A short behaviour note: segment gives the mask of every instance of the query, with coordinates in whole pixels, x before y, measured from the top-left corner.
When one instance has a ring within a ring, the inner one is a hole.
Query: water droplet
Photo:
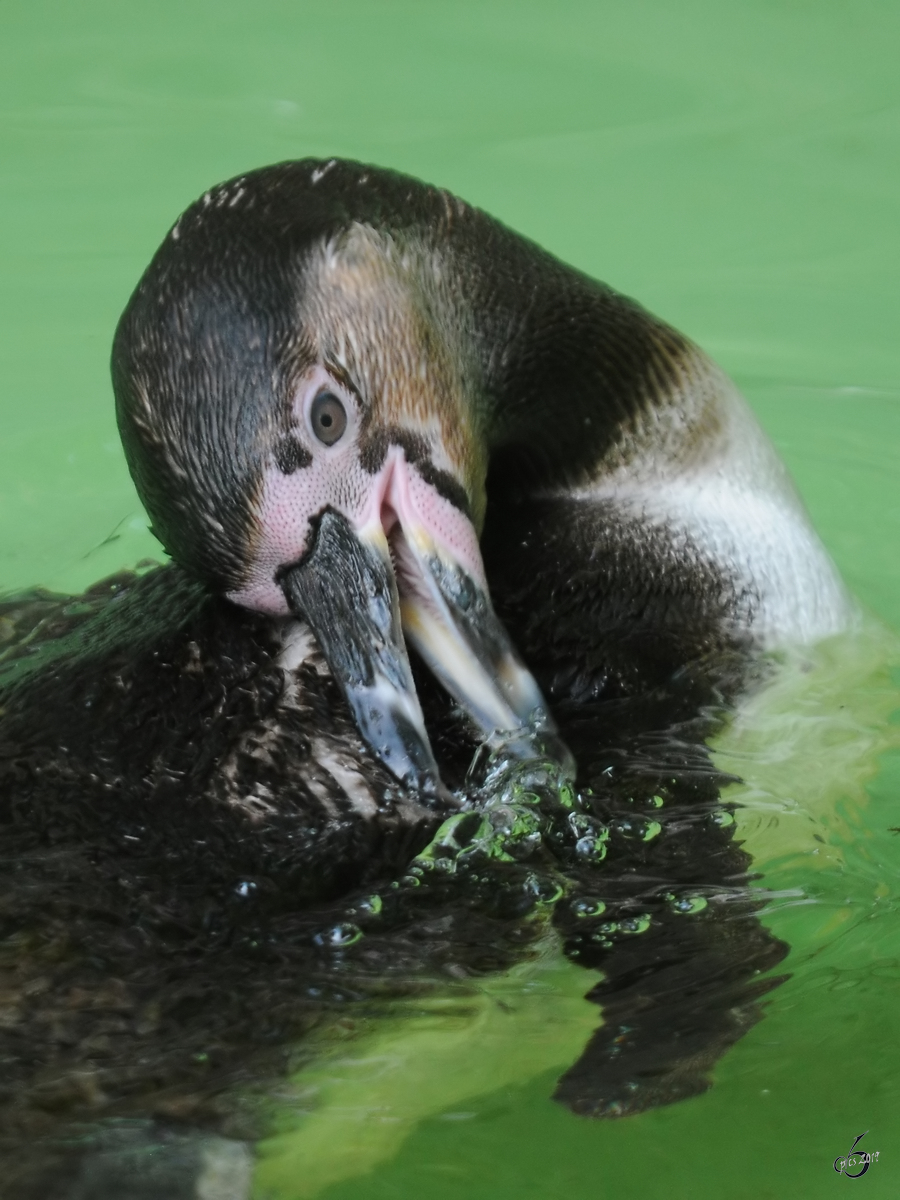
[[[575,849],[579,856],[599,862],[605,858],[607,851],[606,838],[597,838],[588,836],[578,839],[575,845]]]
[[[374,894],[360,901],[357,907],[360,913],[365,915],[376,916],[380,914],[383,908],[383,901],[380,895]]]
[[[536,759],[517,767],[516,772],[516,779],[519,786],[532,791],[542,790],[549,790],[555,793],[563,781],[558,765],[552,761]]]
[[[492,832],[501,836],[511,833],[516,821],[516,810],[508,804],[498,805],[490,807],[487,814]]]
[[[670,894],[666,898],[669,900],[672,910],[680,914],[689,915],[693,915],[702,911],[707,907],[708,903],[705,897],[698,895],[687,895],[677,896]]]
[[[550,877],[533,875],[527,877],[525,881],[525,889],[536,897],[539,903],[550,905],[557,903],[565,893],[562,885]]]
[[[648,799],[648,806],[657,809],[663,807],[664,803],[663,797],[657,794]]]
[[[486,811],[485,819],[468,847],[460,853],[460,857],[479,852],[501,861],[521,860],[527,858],[541,843],[542,829],[538,814],[531,809],[508,804],[490,803]]]
[[[574,915],[579,918],[589,918],[601,915],[606,909],[606,904],[601,900],[597,898],[587,897],[581,897],[573,902],[571,907]]]
[[[622,932],[628,934],[639,934],[648,930],[651,925],[651,919],[649,914],[640,914],[632,917],[625,918],[619,923],[619,927]]]
[[[541,798],[535,791],[525,788],[517,783],[513,783],[500,791],[493,799],[488,801],[486,808],[495,805],[528,806],[536,806],[540,804]]]
[[[729,812],[722,810],[718,810],[711,814],[711,819],[713,823],[722,828],[726,828],[732,826],[735,822],[734,816]]]
[[[359,941],[363,937],[363,933],[355,924],[348,922],[341,922],[315,935],[313,941],[321,947],[339,949],[345,948]]]
[[[644,822],[644,830],[641,836],[642,841],[648,842],[658,836],[662,830],[661,824],[656,820]]]
[[[563,783],[558,789],[558,800],[561,806],[567,809],[574,808],[576,801],[576,796],[572,787],[567,783]],[[586,789],[585,795],[592,795],[591,789]],[[577,799],[581,802],[581,796]]]
[[[606,843],[609,839],[609,829],[593,818],[583,813],[571,813],[568,819],[569,825],[576,838],[575,850],[580,856],[599,861],[606,856]]]
[[[616,931],[607,929],[605,930],[597,930],[590,934],[589,939],[592,944],[599,946],[604,949],[608,949],[614,946],[609,934]]]

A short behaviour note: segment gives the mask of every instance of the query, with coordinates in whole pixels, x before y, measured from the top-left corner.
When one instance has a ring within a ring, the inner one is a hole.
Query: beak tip
[[[577,773],[577,764],[573,754],[559,733],[556,724],[540,694],[535,690],[537,702],[515,728],[505,730],[496,728],[484,744],[492,756],[504,757],[522,762],[541,760],[552,762],[569,783],[574,783]]]

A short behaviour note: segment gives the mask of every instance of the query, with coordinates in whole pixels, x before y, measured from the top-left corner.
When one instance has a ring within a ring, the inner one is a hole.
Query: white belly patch
[[[594,483],[567,493],[574,498],[614,505],[630,523],[636,520],[676,541],[683,536],[686,545],[734,579],[739,592],[745,588],[754,598],[733,614],[737,627],[748,629],[765,649],[811,643],[850,628],[859,618],[858,611],[813,527],[785,469],[746,404],[727,379],[715,371],[718,424],[714,438],[684,466],[666,445],[653,444],[652,435],[628,463],[600,473]],[[660,428],[672,425],[671,412],[660,419]]]

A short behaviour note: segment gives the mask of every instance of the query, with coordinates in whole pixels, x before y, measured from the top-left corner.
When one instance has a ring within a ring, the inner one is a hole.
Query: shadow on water
[[[785,977],[771,974],[788,950],[758,919],[767,896],[751,889],[752,862],[736,833],[736,804],[723,790],[736,781],[713,763],[707,745],[731,720],[730,696],[761,685],[765,670],[733,654],[719,654],[636,689],[542,670],[563,732],[580,765],[576,788],[549,763],[516,764],[477,756],[457,719],[425,674],[417,681],[446,779],[466,797],[467,808],[445,821],[409,805],[359,743],[324,663],[313,654],[286,685],[270,626],[200,592],[173,568],[116,576],[76,599],[35,592],[8,599],[2,606],[0,765],[2,808],[0,1099],[4,1197],[69,1200],[248,1196],[254,1143],[264,1137],[256,1187],[281,1198],[306,1196],[389,1157],[418,1120],[499,1086],[555,1070],[557,1101],[588,1117],[619,1117],[694,1096],[709,1088],[712,1066],[762,1015],[759,1000]],[[345,782],[358,759],[378,812],[364,820],[321,766],[340,744]],[[348,1143],[345,1122],[348,1105],[369,1119]],[[503,614],[519,639],[528,632],[512,610]]]

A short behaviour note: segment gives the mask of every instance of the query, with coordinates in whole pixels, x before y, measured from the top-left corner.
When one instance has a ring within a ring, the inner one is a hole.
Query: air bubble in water
[[[651,919],[649,914],[641,914],[626,918],[619,922],[619,927],[622,932],[628,934],[639,934],[648,930],[651,925]]]
[[[525,881],[525,890],[534,895],[539,903],[550,905],[557,903],[564,894],[564,889],[560,883],[549,877],[530,874]]]
[[[700,895],[684,895],[678,896],[669,892],[665,897],[674,912],[684,915],[694,915],[704,910],[708,904],[706,898]]]
[[[352,945],[360,940],[363,936],[362,930],[354,924],[349,922],[341,922],[315,935],[313,941],[321,947],[333,949],[342,949]]]
[[[605,858],[607,851],[606,838],[599,838],[589,836],[580,838],[576,843],[575,848],[576,852],[583,858],[590,859],[594,861],[601,861]]]

